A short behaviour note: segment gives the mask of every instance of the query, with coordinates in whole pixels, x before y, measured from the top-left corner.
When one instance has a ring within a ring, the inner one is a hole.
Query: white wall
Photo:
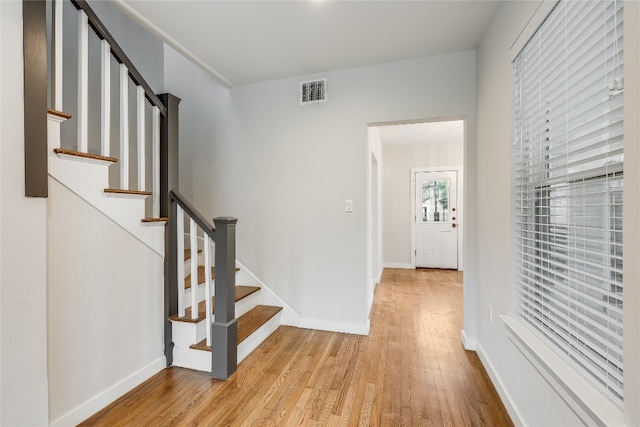
[[[50,419],[54,425],[75,425],[166,366],[163,351],[164,302],[163,281],[163,258],[54,179],[49,179],[50,195],[47,205],[48,323],[48,352]]]
[[[496,314],[506,314],[510,312],[511,273],[508,267],[511,257],[511,210],[510,165],[511,87],[510,48],[537,8],[539,2],[510,2],[500,2],[478,49],[477,204],[477,247],[471,255],[477,262],[477,350],[500,392],[516,424],[536,426],[556,426],[581,425],[580,421],[559,396],[506,337],[504,324]],[[637,4],[627,1],[625,19],[625,204],[625,225],[624,242],[625,284],[633,284],[625,287],[625,412],[631,426],[640,424],[638,389],[638,340],[640,328],[636,307],[640,301],[637,284],[640,277],[637,266],[640,253],[637,243],[639,237],[637,219],[640,215],[638,168],[640,157],[637,146],[638,132],[638,51],[637,27],[640,23]],[[488,305],[493,307],[493,322],[489,322]],[[627,31],[636,31],[633,37],[628,37]],[[629,69],[626,64],[635,64],[635,69]],[[627,16],[630,10],[634,11],[632,16]]]
[[[383,234],[384,247],[383,256],[385,265],[408,268],[412,268],[411,245],[411,201],[413,196],[411,192],[411,168],[426,167],[432,168],[457,166],[462,167],[463,163],[463,128],[461,123],[459,136],[452,135],[451,140],[430,142],[427,134],[423,143],[393,144],[382,142],[384,163],[383,178],[383,190],[384,194],[383,205]],[[458,176],[458,194],[463,194],[463,178]],[[459,246],[462,247],[463,241],[460,235]],[[458,203],[462,205],[463,199]]]
[[[108,1],[100,0],[89,0],[88,3],[129,58],[153,90],[159,92],[163,90],[164,82],[164,70],[163,66],[164,48],[164,43]]]
[[[238,217],[238,258],[299,313],[303,326],[363,333],[367,331],[367,205],[368,123],[455,116],[467,118],[471,130],[469,144],[475,144],[475,52],[464,52],[329,72],[313,76],[302,76],[237,87],[230,91],[230,97],[211,81],[201,90],[208,94],[218,93],[221,99],[203,99],[199,104],[204,121],[197,124],[205,133],[193,131],[200,138],[189,140],[181,139],[181,175],[190,174],[194,178],[183,180],[195,202],[208,216],[229,215]],[[298,103],[299,82],[316,77],[328,77],[329,102],[302,107]],[[168,71],[177,60],[165,53],[167,90],[174,85],[179,74]],[[354,213],[344,213],[344,199],[353,199]]]
[[[197,208],[211,220],[216,212],[207,203],[218,198],[220,193],[227,192],[226,178],[234,169],[234,165],[225,159],[215,156],[211,146],[215,143],[235,143],[235,115],[229,89],[213,77],[195,65],[169,46],[165,45],[164,57],[165,79],[165,91],[173,94],[182,99],[179,106],[180,176],[180,191],[188,197]],[[207,198],[200,197],[194,198],[194,194],[207,195]],[[223,212],[219,215],[228,216],[230,212]]]
[[[47,384],[46,283],[46,200],[39,198],[25,198],[24,193],[23,70],[22,41],[22,1],[0,1],[0,50],[1,54],[0,77],[0,196],[0,356],[0,426],[39,426],[48,424]]]

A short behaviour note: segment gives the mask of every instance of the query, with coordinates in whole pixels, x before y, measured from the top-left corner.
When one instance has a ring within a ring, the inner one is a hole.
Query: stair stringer
[[[256,286],[261,288],[261,304],[267,305],[278,306],[283,308],[279,315],[280,320],[282,325],[299,327],[299,314],[294,310],[250,270],[243,263],[236,259],[236,267],[240,268],[236,276],[236,281],[237,283],[249,286]]]
[[[236,274],[236,284],[261,287],[259,304],[278,306],[283,308],[282,312],[278,315],[281,320],[282,325],[299,327],[299,315],[293,308],[282,299],[267,285],[259,278],[244,264],[236,258],[235,266],[240,269]],[[212,258],[212,266],[215,255],[215,242],[211,242],[212,248],[211,254]],[[198,238],[199,245],[202,243],[202,239]]]
[[[116,197],[107,195],[103,190],[109,187],[109,174],[108,165],[93,162],[68,160],[59,158],[53,150],[60,147],[60,124],[64,119],[48,113],[48,168],[50,176],[80,197],[161,256],[164,256],[164,227],[153,223],[142,223],[141,219],[145,216],[145,200],[140,198]]]

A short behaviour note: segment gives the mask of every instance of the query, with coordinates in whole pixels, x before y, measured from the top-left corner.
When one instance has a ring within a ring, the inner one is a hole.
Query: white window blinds
[[[623,396],[622,247],[623,152],[623,1],[606,0],[590,1],[563,1],[559,2],[513,63],[514,140],[513,149],[513,178],[516,308],[519,319],[568,363],[622,409]]]

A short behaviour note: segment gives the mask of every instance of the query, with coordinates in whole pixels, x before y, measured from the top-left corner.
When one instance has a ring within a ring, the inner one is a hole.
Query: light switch
[[[352,212],[353,210],[353,204],[352,200],[345,200],[345,212]]]

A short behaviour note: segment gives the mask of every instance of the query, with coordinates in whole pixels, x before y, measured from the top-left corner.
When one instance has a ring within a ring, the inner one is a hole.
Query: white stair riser
[[[206,338],[206,320],[202,320],[201,322],[195,323],[172,321],[173,340],[174,344],[181,343],[182,346],[187,347],[200,341]],[[236,318],[240,317],[261,303],[259,290],[237,302],[235,306],[236,312]],[[215,314],[211,320],[215,319]]]
[[[199,302],[205,300],[205,291],[206,291],[204,283],[197,285],[197,301]],[[185,290],[184,298],[185,304],[185,308],[191,306],[191,294],[193,287],[192,287]],[[215,290],[215,284],[213,280],[211,283],[211,293],[213,297]]]
[[[179,347],[176,345],[173,350],[173,366],[176,366],[200,371],[211,372],[211,353],[207,351],[195,350],[188,347]]]
[[[187,259],[189,260],[184,261],[184,274],[185,278],[191,274],[191,259]],[[204,266],[204,255],[200,252],[197,257],[197,266]],[[213,267],[213,262],[212,265]]]
[[[172,321],[172,339],[176,347],[187,348],[191,345],[198,342],[202,339],[198,337],[199,335],[204,337],[205,333],[205,322],[194,323],[180,322]]]
[[[174,361],[173,365],[196,370],[210,372],[211,368],[211,353],[207,351],[192,349],[188,347],[178,346],[177,343],[174,349]],[[250,336],[238,345],[237,362],[239,363],[243,360],[279,327],[281,323],[281,312],[279,312]]]
[[[282,311],[279,312],[257,330],[238,345],[237,354],[237,359],[239,364],[243,360],[276,330],[281,324],[281,317]]]

